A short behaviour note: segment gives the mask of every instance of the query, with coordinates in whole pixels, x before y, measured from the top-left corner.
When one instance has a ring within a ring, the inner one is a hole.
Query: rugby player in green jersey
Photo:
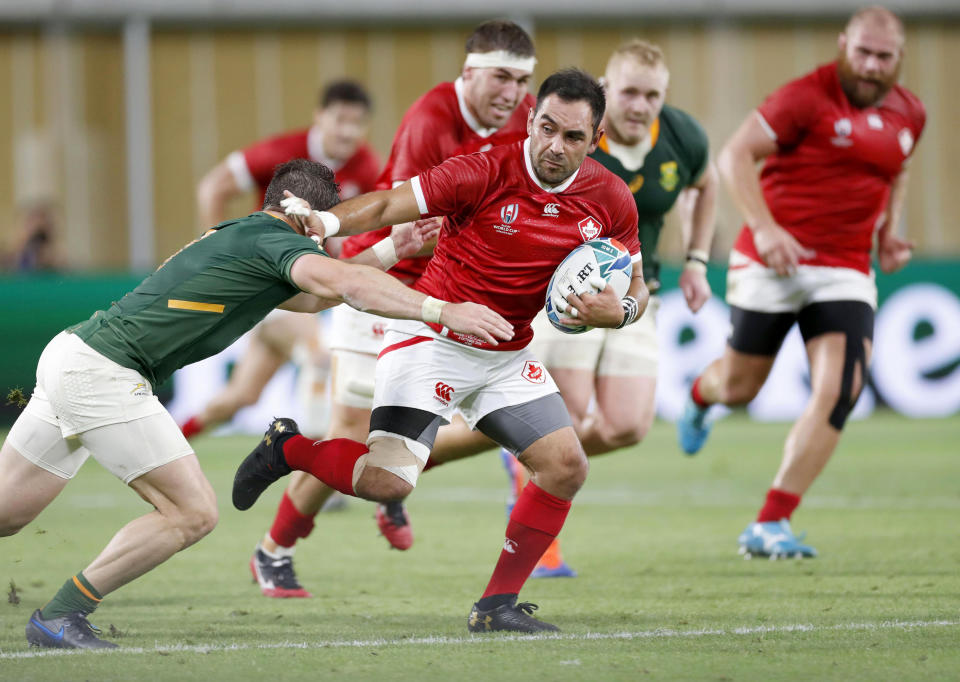
[[[405,287],[398,280],[368,265],[380,262],[375,252],[362,252],[350,263],[329,258],[313,238],[323,237],[305,229],[303,219],[284,213],[290,202],[326,209],[340,201],[332,172],[321,164],[299,159],[278,167],[264,198],[263,211],[217,225],[176,253],[116,304],[59,334],[45,347],[37,366],[37,388],[0,449],[0,535],[13,535],[29,523],[58,495],[90,454],[155,508],[124,526],[89,566],[70,578],[46,606],[33,612],[25,631],[31,645],[62,648],[111,648],[117,645],[101,639],[87,618],[104,597],[210,533],[217,521],[216,498],[189,444],[152,391],[178,368],[221,351],[276,307],[312,313],[341,302],[382,316],[427,320],[495,343],[512,337],[512,327],[496,313],[476,303],[447,304]],[[393,247],[406,255],[415,252],[430,234],[406,232],[393,238]]]

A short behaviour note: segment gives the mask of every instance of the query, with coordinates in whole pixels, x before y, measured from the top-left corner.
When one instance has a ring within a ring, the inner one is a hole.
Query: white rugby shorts
[[[599,376],[657,376],[658,346],[656,328],[656,317],[660,304],[660,297],[651,297],[645,312],[636,322],[621,329],[593,329],[581,334],[566,334],[557,330],[551,324],[542,309],[533,322],[534,339],[528,347],[548,368],[589,370]]]
[[[126,482],[173,460],[194,453],[177,425],[153,393],[150,383],[136,371],[119,365],[91,348],[73,333],[61,332],[44,349],[37,366],[37,383],[31,398],[8,435],[8,441],[22,455],[39,466],[63,478],[72,478],[90,454],[107,469]]]
[[[868,304],[875,310],[877,306],[877,292],[874,272],[866,274],[852,268],[806,265],[799,265],[794,275],[781,277],[775,271],[733,249],[729,260],[726,300],[729,305],[746,310],[767,313],[796,313],[810,304],[828,301],[860,301]]]
[[[544,366],[528,349],[505,351],[477,349],[441,337],[422,322],[395,320],[389,325],[377,365],[373,407],[392,406],[409,407],[435,413],[448,422],[458,410],[472,429],[485,415],[498,409],[527,402],[557,392],[556,385]]]
[[[338,404],[367,410],[372,409],[376,366],[376,356],[382,346],[385,332],[390,319],[359,311],[344,303],[332,309],[329,333],[329,344],[331,355],[332,400]]]
[[[345,304],[341,304],[332,309],[330,322],[328,347],[333,351],[346,350],[356,353],[366,353],[372,355],[378,354],[382,346],[386,329],[391,319],[359,311]]]

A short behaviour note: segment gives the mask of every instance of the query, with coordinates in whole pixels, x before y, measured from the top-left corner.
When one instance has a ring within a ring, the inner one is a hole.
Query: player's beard
[[[838,79],[845,94],[851,103],[858,108],[864,108],[872,106],[878,103],[898,81],[900,70],[900,61],[891,73],[886,75],[866,76],[858,75],[846,57],[845,52],[841,50],[838,57],[837,64]]]

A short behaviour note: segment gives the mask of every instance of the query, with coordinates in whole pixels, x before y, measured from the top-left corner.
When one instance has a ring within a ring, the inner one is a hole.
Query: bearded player
[[[502,551],[490,582],[467,619],[470,632],[505,630],[528,632],[558,629],[529,615],[535,606],[518,602],[518,593],[545,549],[561,530],[573,497],[585,479],[588,463],[553,380],[526,347],[533,335],[529,324],[542,306],[552,273],[571,250],[592,237],[614,237],[627,247],[637,267],[623,301],[607,286],[594,295],[586,286],[568,297],[567,320],[599,327],[617,327],[632,323],[644,310],[648,296],[640,267],[636,206],[626,185],[598,163],[585,157],[599,143],[605,99],[600,84],[584,72],[572,69],[555,73],[544,81],[527,122],[527,140],[446,161],[394,189],[359,197],[317,217],[333,229],[360,230],[432,216],[444,216],[440,239],[424,274],[415,285],[418,290],[451,300],[479,297],[514,324],[514,339],[496,346],[435,324],[390,325],[378,361],[368,443],[344,439],[316,442],[296,434],[296,424],[287,418],[274,421],[261,443],[239,467],[234,483],[234,506],[246,510],[267,486],[292,466],[306,470],[338,491],[374,500],[402,499],[412,491],[429,456],[439,425],[460,410],[468,424],[517,454],[532,473],[511,514]],[[554,205],[561,219],[544,212],[547,205]]]
[[[533,42],[522,28],[510,21],[489,21],[477,27],[465,41],[466,56],[461,75],[456,81],[441,83],[417,100],[402,118],[379,187],[389,189],[451,157],[522,139],[526,134],[526,120],[534,99],[527,92],[535,61]],[[376,359],[388,320],[341,306],[333,311],[330,345],[332,393],[331,420],[327,438],[348,438],[363,442],[368,432],[373,395]],[[297,473],[291,478],[272,525],[255,550],[251,565],[263,594],[272,597],[307,597],[311,594],[302,587],[294,571],[292,558],[296,542],[313,532],[315,516],[333,490],[309,475]],[[403,282],[412,283],[425,271],[430,255],[398,260],[388,241],[387,230],[350,237],[343,244],[343,257],[349,257],[369,247],[375,248],[382,265]],[[376,508],[377,525],[394,548],[405,550],[412,546],[413,536],[408,517],[400,501],[387,501]]]
[[[198,186],[197,201],[202,224],[211,225],[226,220],[226,203],[234,197],[257,190],[260,206],[277,165],[300,157],[323,163],[334,172],[343,199],[374,190],[379,168],[377,156],[364,141],[368,130],[371,107],[370,96],[360,84],[349,80],[339,80],[330,83],[320,92],[310,128],[291,131],[265,139],[230,154],[202,178]],[[222,390],[181,426],[188,439],[231,419],[242,408],[255,403],[274,374],[292,358],[302,367],[300,381],[308,386],[328,361],[326,351],[322,347],[317,319],[312,316],[277,310],[254,329],[247,347]]]
[[[714,404],[743,405],[753,399],[765,382],[784,337],[795,321],[799,324],[810,366],[811,398],[787,437],[781,464],[758,516],[739,537],[740,552],[747,555],[813,557],[817,551],[792,533],[790,517],[836,449],[843,427],[862,389],[870,359],[877,294],[870,260],[875,232],[880,270],[889,274],[909,262],[912,245],[896,235],[906,193],[906,164],[924,127],[925,109],[915,95],[897,83],[903,55],[904,33],[902,22],[885,8],[874,6],[855,12],[838,38],[839,58],[782,87],[745,120],[725,146],[720,158],[720,170],[746,223],[730,255],[727,291],[733,329],[725,352],[694,381],[686,410],[677,425],[680,445],[688,455],[700,451],[710,430],[709,407]],[[764,160],[759,176],[755,167]]]

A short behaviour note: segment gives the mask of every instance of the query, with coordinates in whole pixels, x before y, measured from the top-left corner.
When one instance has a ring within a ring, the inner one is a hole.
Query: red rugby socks
[[[797,507],[801,500],[801,496],[781,490],[771,488],[767,494],[765,503],[758,515],[757,520],[758,523],[767,522],[775,522],[785,519],[789,520],[793,512]]]
[[[702,378],[698,376],[694,381],[691,387],[691,396],[694,403],[701,408],[705,408],[710,406],[710,403],[705,400],[701,394],[699,386],[701,379]]]
[[[571,506],[571,502],[554,496],[530,482],[525,487],[517,500],[509,519],[504,546],[480,605],[482,609],[491,608],[482,601],[494,595],[517,595],[540,558],[560,531]]]
[[[343,438],[320,441],[315,441],[300,435],[294,435],[283,444],[283,451],[287,464],[293,469],[307,472],[341,493],[355,495],[353,488],[353,472],[357,460],[369,451],[365,445],[356,441]]]
[[[287,548],[293,547],[298,539],[307,537],[312,531],[314,527],[314,517],[302,514],[294,505],[285,491],[284,493],[272,526],[269,532],[270,536],[279,546]]]

